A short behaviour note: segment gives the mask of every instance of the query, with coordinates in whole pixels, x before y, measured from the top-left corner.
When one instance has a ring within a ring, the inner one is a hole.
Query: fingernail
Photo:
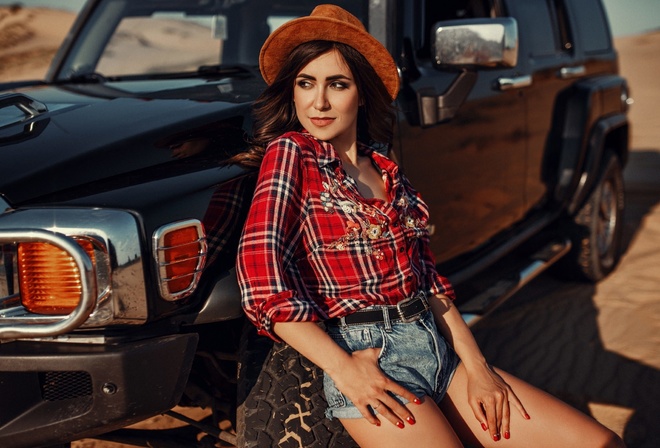
[[[525,419],[529,420],[531,418],[526,412],[525,417]]]
[[[375,424],[376,424],[376,426],[380,427],[381,425],[381,423],[378,419]]]
[[[500,435],[499,433],[494,435],[493,436],[493,440],[496,441],[496,442],[500,440]]]
[[[397,426],[402,429],[403,429],[405,425],[404,424],[402,421],[397,421],[396,426]]]
[[[510,433],[507,431],[505,431],[504,434],[504,438],[508,440],[509,438],[510,440]]]
[[[481,423],[481,426],[484,431],[487,431],[488,429],[487,425],[485,423]]]
[[[419,398],[415,398],[413,401],[414,403],[418,405],[422,404],[421,400]]]
[[[415,419],[411,416],[407,417],[406,420],[407,420],[409,424],[414,425],[416,423]]]

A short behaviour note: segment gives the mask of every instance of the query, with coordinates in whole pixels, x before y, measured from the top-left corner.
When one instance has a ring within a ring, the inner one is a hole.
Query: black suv
[[[225,163],[227,158],[245,149],[251,127],[250,106],[264,86],[256,65],[260,46],[271,31],[286,20],[310,13],[319,0],[88,0],[55,59],[45,80],[0,85],[0,397],[0,445],[7,447],[47,446],[91,436],[152,446],[201,446],[216,438],[242,446],[321,446],[350,444],[345,434],[322,417],[323,401],[316,368],[287,348],[255,337],[244,323],[234,269],[236,246],[254,186],[255,172]],[[457,285],[459,307],[471,325],[537,274],[557,262],[563,272],[596,281],[608,274],[619,260],[623,204],[622,170],[628,153],[628,89],[619,69],[601,0],[380,0],[334,1],[357,16],[395,56],[403,83],[396,104],[400,114],[391,153],[430,205],[432,244],[441,271]],[[169,410],[177,405],[211,408],[212,416],[182,431],[150,434],[120,428]],[[238,432],[220,431],[216,423],[226,417]],[[209,435],[197,442],[198,429]]]

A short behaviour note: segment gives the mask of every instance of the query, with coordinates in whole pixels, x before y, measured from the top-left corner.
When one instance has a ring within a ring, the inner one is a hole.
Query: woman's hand
[[[468,399],[471,409],[485,431],[489,431],[492,438],[497,441],[501,437],[510,438],[510,407],[512,403],[525,419],[530,419],[522,404],[511,388],[498,373],[488,365],[476,342],[474,337],[450,299],[442,295],[437,295],[435,300],[431,300],[430,304],[440,331],[454,348],[467,372],[468,384]]]
[[[486,364],[484,364],[478,368],[468,371],[468,399],[475,416],[480,422],[484,430],[488,430],[493,440],[498,441],[502,436],[507,440],[510,436],[510,421],[511,403],[515,406],[524,418],[529,419],[528,415],[519,399],[511,388],[496,371]]]
[[[417,404],[421,403],[420,399],[412,393],[385,375],[378,365],[378,359],[379,349],[375,348],[353,352],[349,361],[338,371],[330,374],[339,390],[351,400],[361,413],[370,423],[380,426],[381,422],[372,410],[376,411],[393,424],[401,428],[405,426],[404,421],[415,425],[414,417],[407,407],[398,402],[390,393],[391,392]]]
[[[380,349],[374,348],[352,352],[351,360],[338,372],[331,376],[335,382],[337,388],[351,400],[365,418],[373,424],[380,425],[380,419],[372,412],[372,408],[396,426],[403,428],[406,420],[410,425],[415,423],[414,417],[407,407],[398,402],[389,392],[401,396],[408,400],[417,404],[421,403],[418,397],[385,375],[378,365],[378,356]]]
[[[421,400],[412,393],[385,375],[379,367],[378,360],[380,349],[375,348],[358,351],[349,354],[333,341],[319,326],[312,322],[280,322],[274,324],[274,330],[277,335],[319,367],[333,379],[338,389],[351,400],[366,419],[374,425],[380,425],[380,419],[371,411],[374,410],[398,427],[403,429],[405,420],[411,425],[415,423],[414,417],[407,407],[401,404],[389,394],[391,392],[417,404],[421,404]]]

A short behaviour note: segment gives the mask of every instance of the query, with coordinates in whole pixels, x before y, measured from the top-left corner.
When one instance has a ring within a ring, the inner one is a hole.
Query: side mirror
[[[474,19],[443,21],[435,24],[431,40],[432,44],[432,51],[437,67],[456,67],[460,68],[477,67],[513,67],[517,64],[518,54],[518,31],[516,19],[510,18],[497,18],[495,19]]]

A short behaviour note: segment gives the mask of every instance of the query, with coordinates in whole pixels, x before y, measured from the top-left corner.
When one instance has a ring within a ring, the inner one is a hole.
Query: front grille
[[[47,401],[58,401],[82,397],[91,396],[93,392],[91,376],[87,372],[81,371],[48,371],[39,373],[42,394],[42,398]]]

